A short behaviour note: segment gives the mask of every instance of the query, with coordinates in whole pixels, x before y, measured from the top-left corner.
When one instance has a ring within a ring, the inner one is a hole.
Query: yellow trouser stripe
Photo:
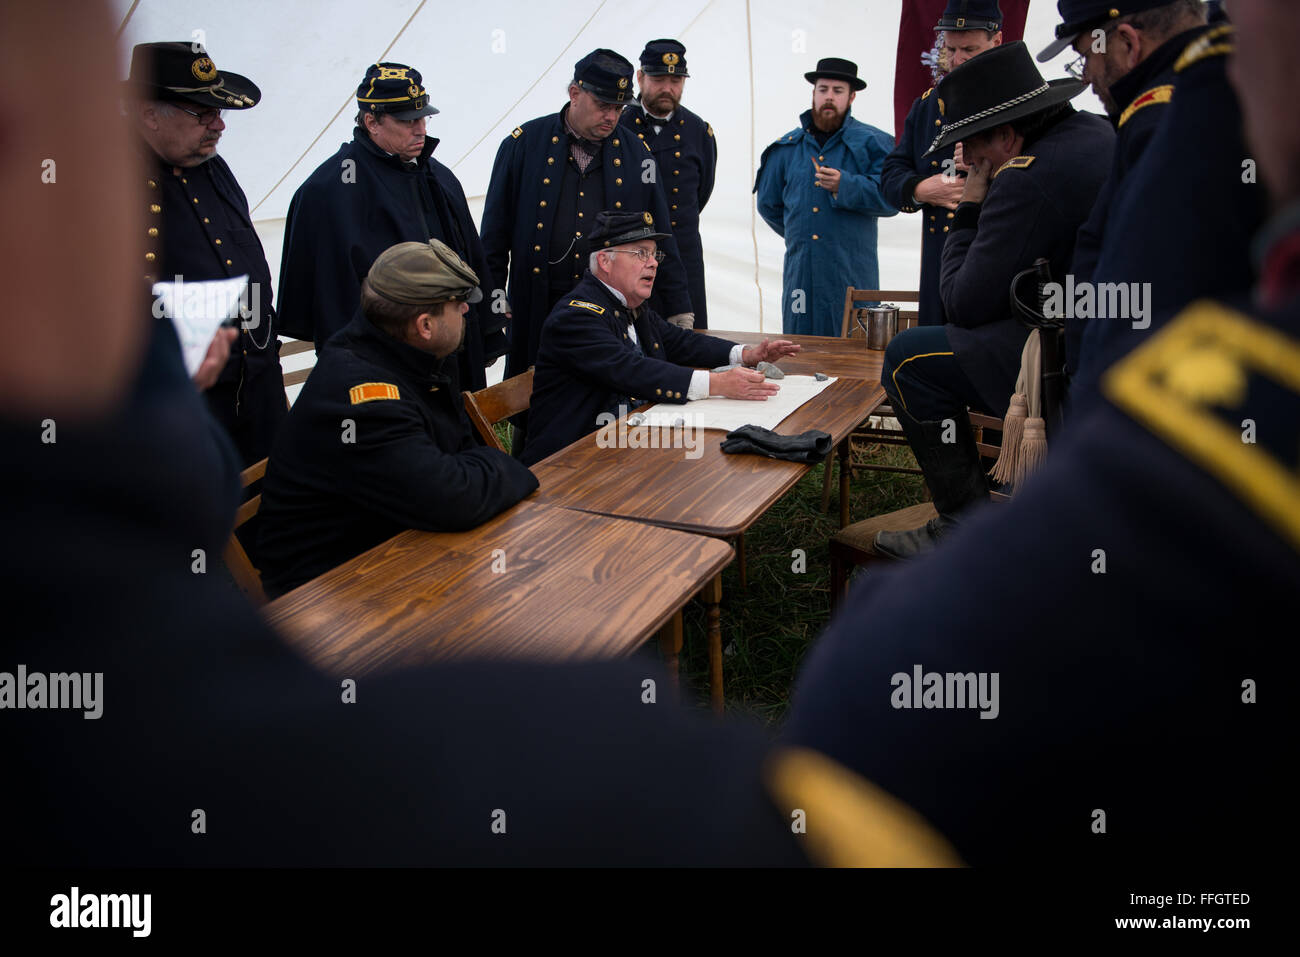
[[[895,368],[891,376],[895,389],[895,391],[898,395],[904,411],[908,411],[908,407],[906,402],[902,395],[902,391],[897,381],[897,373],[908,363],[916,359],[928,357],[943,356],[954,356],[953,351],[947,352],[940,352],[921,354],[911,356],[906,359]]]

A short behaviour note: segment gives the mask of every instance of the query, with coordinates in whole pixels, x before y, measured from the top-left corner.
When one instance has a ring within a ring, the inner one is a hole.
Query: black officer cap
[[[648,212],[630,212],[605,210],[598,213],[595,220],[595,226],[590,232],[588,237],[591,249],[613,247],[646,239],[667,239],[671,234],[655,231],[653,216]]]
[[[362,111],[377,115],[386,114],[400,120],[411,120],[438,113],[438,109],[430,105],[427,91],[423,88],[421,72],[401,63],[384,62],[370,65],[357,89],[356,96],[359,107]]]
[[[945,124],[927,152],[932,153],[972,135],[1069,100],[1087,88],[1083,82],[1072,79],[1043,81],[1024,42],[1016,41],[992,49],[968,61],[944,77],[934,92]]]
[[[1000,30],[1003,22],[1003,15],[997,0],[948,0],[945,10],[934,30],[939,31]]]
[[[575,64],[574,81],[586,92],[605,103],[622,104],[629,102],[631,98],[630,87],[634,69],[629,60],[612,50],[601,48],[591,52]]]
[[[430,239],[425,242],[405,242],[389,247],[376,258],[367,275],[367,280],[374,292],[393,302],[414,305],[422,305],[451,300],[475,303],[483,299],[478,276],[453,250],[437,239]]]
[[[811,83],[815,84],[819,78],[827,78],[847,81],[850,85],[852,90],[859,91],[866,87],[866,82],[858,78],[858,66],[853,62],[845,59],[832,57],[819,60],[815,71],[805,73],[805,78]]]
[[[649,41],[640,56],[641,69],[648,75],[669,75],[689,77],[685,56],[686,48],[679,41],[672,39],[660,39]]]
[[[256,105],[260,98],[260,89],[247,77],[235,73],[219,71],[201,44],[183,41],[145,43],[134,46],[127,84],[140,98],[183,101],[209,108],[226,109],[245,109]]]
[[[1058,10],[1063,22],[1055,28],[1056,39],[1037,55],[1038,62],[1047,62],[1073,43],[1080,34],[1093,29],[1109,21],[1125,16],[1168,4],[1172,0],[1058,0]]]

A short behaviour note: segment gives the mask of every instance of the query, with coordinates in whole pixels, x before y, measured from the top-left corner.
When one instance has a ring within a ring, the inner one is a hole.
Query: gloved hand
[[[832,449],[831,435],[818,430],[810,430],[795,436],[784,436],[758,426],[746,425],[728,433],[721,445],[722,451],[729,454],[746,453],[760,454],[768,457],[811,464],[822,462]]]

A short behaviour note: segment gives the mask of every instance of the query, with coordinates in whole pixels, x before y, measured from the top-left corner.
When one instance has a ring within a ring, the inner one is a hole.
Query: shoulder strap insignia
[[[516,127],[511,133],[512,138],[518,138],[522,133],[522,127]]]
[[[1007,169],[1026,169],[1033,163],[1036,157],[1031,155],[1014,157],[1002,165],[994,174],[994,178]]]
[[[1174,87],[1171,83],[1149,89],[1136,98],[1123,112],[1116,127],[1121,128],[1141,109],[1153,105],[1170,103],[1174,92]]]
[[[934,91],[934,87],[931,87],[922,94],[921,99],[923,100],[929,97]]]
[[[365,383],[350,388],[349,393],[351,404],[355,405],[378,400],[395,400],[400,399],[400,393],[397,386],[389,383]]]
[[[859,867],[959,866],[963,863],[945,837],[930,825],[916,810],[839,763],[815,751],[799,748],[776,750],[762,769],[767,792],[787,821],[795,809],[804,809],[809,817],[821,822],[817,828],[809,827],[802,840],[811,863],[824,866]]]
[[[1188,45],[1177,60],[1174,67],[1177,74],[1196,63],[1209,58],[1228,55],[1234,52],[1235,46],[1233,38],[1234,28],[1229,24],[1223,24],[1208,31]]]
[[[569,301],[568,306],[585,309],[599,315],[603,314],[606,310],[602,307],[592,302],[574,299]]]
[[[711,137],[715,136],[714,135],[714,131],[711,125],[706,123],[707,134]]]
[[[1255,420],[1268,410],[1257,405],[1260,396],[1286,396],[1293,403],[1300,395],[1300,341],[1215,302],[1204,300],[1190,306],[1157,335],[1111,368],[1102,379],[1102,390],[1115,405],[1220,482],[1292,546],[1300,550],[1300,464],[1294,448],[1265,439],[1255,442]],[[1280,426],[1294,438],[1296,422],[1273,422],[1273,432]]]

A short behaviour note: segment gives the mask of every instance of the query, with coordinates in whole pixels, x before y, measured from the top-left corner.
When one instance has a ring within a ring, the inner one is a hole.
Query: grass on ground
[[[839,495],[838,466],[833,467],[831,494],[826,515],[819,508],[825,465],[815,467],[756,523],[745,536],[748,588],[741,589],[736,560],[724,570],[721,616],[724,686],[727,710],[747,713],[772,726],[781,721],[787,711],[790,692],[803,656],[829,620],[829,538],[839,529]],[[919,475],[856,469],[850,490],[850,518],[857,521],[925,501],[924,486]],[[709,708],[709,676],[705,612],[701,602],[693,601],[685,608],[683,649],[680,660],[683,700]],[[915,467],[915,461],[907,447],[867,445],[854,456],[858,461]],[[795,572],[795,549],[804,550],[807,570]]]

